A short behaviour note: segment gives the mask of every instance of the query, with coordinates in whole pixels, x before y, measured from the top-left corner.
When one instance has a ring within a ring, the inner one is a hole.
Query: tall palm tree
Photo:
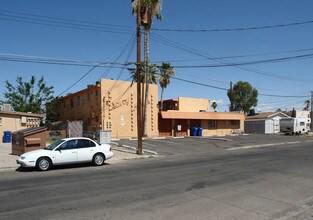
[[[215,110],[213,111],[216,112],[217,104],[217,102],[215,101],[213,101],[211,106],[213,106],[211,107]]]
[[[175,73],[173,67],[169,64],[171,63],[162,63],[162,66],[159,67],[160,72],[159,83],[161,87],[161,98],[160,111],[163,111],[163,97],[165,88],[170,84],[170,78],[175,75]]]
[[[302,109],[305,111],[309,111],[310,107],[310,100],[308,99],[309,100],[305,100],[304,105],[305,103],[305,107]]]
[[[147,112],[148,97],[149,87],[148,77],[149,69],[149,34],[152,24],[153,18],[156,18],[155,17],[159,20],[161,20],[162,16],[161,15],[162,4],[162,0],[141,0],[141,24],[144,28],[144,64],[147,68],[146,69],[144,80],[145,84],[144,107],[144,111],[143,120],[144,121],[143,134],[145,136],[147,136],[147,122],[146,124]],[[135,14],[137,13],[137,6],[138,0],[132,0],[132,13]]]
[[[142,82],[145,76],[145,72],[147,72],[147,68],[149,69],[148,77],[147,78],[148,84],[157,84],[158,79],[157,75],[159,70],[156,64],[149,64],[148,67],[147,67],[144,65],[140,65],[141,67],[141,72],[140,70],[141,76],[141,77],[140,81]],[[136,68],[132,69],[129,69],[131,74],[132,80],[133,82],[137,82],[137,79]]]

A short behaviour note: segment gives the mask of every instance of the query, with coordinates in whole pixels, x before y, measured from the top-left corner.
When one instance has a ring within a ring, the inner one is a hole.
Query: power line
[[[313,53],[309,53],[311,54],[306,54],[293,56],[278,58],[262,60],[250,61],[238,63],[225,64],[205,65],[189,65],[175,66],[172,67],[176,68],[200,68],[217,67],[221,67],[238,66],[251,65],[269,63],[282,62],[295,60],[304,59],[308,59],[313,58]]]
[[[105,24],[105,23],[94,22],[81,20],[67,19],[63,18],[59,18],[48,16],[37,15],[25,13],[13,11],[5,10],[0,10],[2,12],[8,13],[10,14],[27,15],[25,16],[36,17],[43,18],[55,20],[65,21],[77,23],[81,23],[97,25],[103,26],[116,27],[124,28],[133,29],[132,27],[120,25]]]
[[[170,77],[173,79],[180,81],[186,82],[192,84],[203,86],[225,91],[228,91],[228,88],[224,88],[211,85],[203,83],[201,83],[189,80],[183,79],[176,77]],[[272,94],[258,93],[259,96],[277,97],[284,98],[298,98],[309,97],[309,95],[302,96],[296,95],[280,95]],[[156,74],[159,75],[161,74]]]
[[[313,22],[313,20],[310,20],[306,21],[296,22],[284,24],[270,25],[261,26],[249,27],[232,28],[216,29],[165,29],[157,28],[153,28],[151,29],[155,31],[170,32],[195,32],[193,33],[200,32],[225,32],[240,31],[259,30],[264,29],[283,28],[287,27],[303,25],[312,24]]]
[[[61,62],[51,61],[35,60],[25,59],[4,57],[0,57],[0,61],[18,62],[27,63],[47,64],[54,65],[74,66],[87,67],[91,67],[95,66],[105,68],[117,68],[119,69],[124,67],[118,66],[105,66],[108,64],[113,64],[108,62],[89,64],[71,63]],[[118,64],[121,65],[126,65],[124,64]]]
[[[65,93],[66,92],[74,86],[84,78],[92,72],[95,68],[99,66],[100,65],[96,65],[93,67],[81,77],[71,85],[65,90],[56,97],[58,97]],[[127,43],[126,45],[120,54],[119,53],[118,59],[120,58],[125,51],[131,41],[134,37],[134,33],[136,32],[134,32],[130,39]],[[126,67],[127,66],[123,67],[126,68]]]
[[[234,63],[229,61],[222,60],[195,49],[176,42],[156,34],[152,34],[153,38],[152,39],[163,44],[167,45],[180,50],[211,60],[225,65],[227,64],[230,67],[232,67],[240,69],[249,72],[256,73],[256,74],[265,76],[287,80],[304,82],[309,83],[311,83],[312,79],[307,79],[295,77],[288,77],[284,75],[281,75],[269,73],[262,71],[256,70],[238,65],[234,65]]]
[[[227,59],[240,58],[249,57],[262,56],[280,54],[291,53],[295,53],[307,51],[312,51],[313,49],[313,48],[308,48],[306,49],[300,49],[294,50],[280,51],[264,53],[251,54],[233,55],[228,56],[216,57],[218,59]],[[181,59],[179,60],[164,60],[162,61],[158,60],[153,62],[156,63],[160,63],[164,62],[173,63],[184,62],[201,61],[208,60],[206,59]]]
[[[87,22],[78,20],[64,19],[60,18],[56,18],[45,16],[34,15],[23,13],[5,11],[3,12],[17,14],[19,15],[11,15],[0,13],[0,19],[3,20],[18,22],[34,24],[41,25],[57,27],[75,29],[93,31],[104,32],[124,34],[128,34],[132,32],[133,28],[124,26],[112,25],[104,24],[93,22]],[[19,16],[22,15],[24,16]]]

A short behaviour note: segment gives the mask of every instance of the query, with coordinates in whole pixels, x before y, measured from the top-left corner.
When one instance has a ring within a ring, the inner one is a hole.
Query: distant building
[[[164,108],[159,114],[159,136],[188,136],[193,135],[193,128],[201,128],[202,132],[202,136],[225,135],[232,134],[233,132],[242,131],[244,130],[244,114],[235,112],[210,112],[210,102],[208,99],[188,98],[180,97],[177,99],[164,100],[163,104]]]
[[[294,111],[294,115],[295,113],[294,117],[297,118],[310,118],[310,111],[296,110],[293,111],[293,110],[292,110],[287,113],[291,118],[293,114]]]
[[[291,118],[288,115],[281,112],[263,112],[265,113],[260,113],[255,115],[249,116],[246,117],[245,121],[245,125],[244,127],[245,133],[256,134],[270,134],[279,133],[280,131],[280,119],[285,118]]]
[[[127,81],[122,81],[103,79],[94,85],[90,85],[85,89],[61,98],[58,103],[56,110],[60,121],[83,121],[84,132],[85,131],[111,130],[111,138],[126,138],[137,137],[137,88],[136,83],[132,83]],[[149,87],[149,101],[147,109],[147,134],[149,137],[158,136],[158,109],[157,105],[158,101],[158,86],[150,84]]]
[[[45,115],[21,112],[12,111],[10,107],[5,109],[9,111],[0,110],[0,136],[3,137],[4,131],[14,132],[20,130],[27,128],[35,127],[39,127]],[[0,143],[2,143],[4,138],[0,138]]]

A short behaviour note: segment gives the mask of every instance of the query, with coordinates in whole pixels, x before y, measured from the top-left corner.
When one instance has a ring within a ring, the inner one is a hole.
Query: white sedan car
[[[80,163],[92,162],[94,165],[99,166],[103,165],[104,161],[111,158],[113,156],[113,152],[111,150],[111,146],[107,144],[102,144],[100,145],[94,141],[88,138],[78,137],[80,138],[67,138],[59,140],[46,147],[42,149],[31,151],[23,154],[17,159],[17,163],[24,167],[36,167],[38,170],[43,171],[49,170],[53,165],[69,164]]]

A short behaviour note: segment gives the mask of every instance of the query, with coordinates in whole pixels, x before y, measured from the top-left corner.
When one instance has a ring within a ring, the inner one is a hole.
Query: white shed
[[[245,133],[262,134],[272,134],[280,132],[280,129],[279,122],[281,118],[289,118],[289,116],[281,112],[274,112],[276,113],[270,112],[265,112],[267,113],[262,113],[255,115],[251,116],[247,116],[245,120],[245,125],[244,127]]]

